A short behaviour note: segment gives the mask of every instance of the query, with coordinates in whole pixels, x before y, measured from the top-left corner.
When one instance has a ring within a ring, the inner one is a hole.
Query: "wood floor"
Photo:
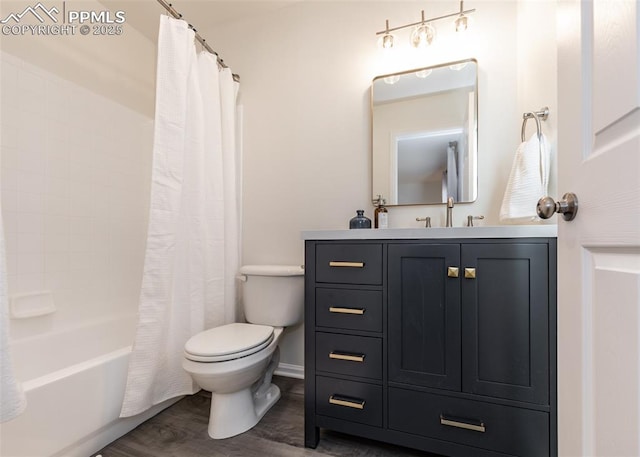
[[[295,457],[305,456],[328,457],[393,457],[430,456],[430,454],[328,431],[322,430],[320,442],[316,450],[304,448],[303,440],[304,421],[303,382],[292,378],[274,377],[274,383],[280,387],[282,396],[257,426],[245,433],[225,440],[211,440],[207,433],[210,399],[210,394],[203,391],[185,398],[139,426],[128,434],[115,441],[94,455],[105,457],[196,457],[200,456],[215,457]]]

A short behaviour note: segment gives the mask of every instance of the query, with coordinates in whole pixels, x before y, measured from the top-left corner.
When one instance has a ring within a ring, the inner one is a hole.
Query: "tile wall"
[[[142,272],[148,213],[153,124],[152,119],[31,64],[3,51],[0,55],[0,136],[1,198],[7,253],[9,295],[45,292],[52,292],[57,311],[51,315],[11,321],[12,338],[17,339],[123,313],[136,313]]]

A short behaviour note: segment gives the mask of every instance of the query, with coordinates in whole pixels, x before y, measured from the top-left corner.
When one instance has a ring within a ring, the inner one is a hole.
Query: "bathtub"
[[[13,342],[11,348],[16,377],[21,381],[27,400],[27,407],[24,413],[13,420],[0,425],[0,456],[5,457],[89,456],[168,406],[178,399],[167,401],[139,415],[124,419],[118,418],[125,388],[128,362],[135,331],[135,315],[122,315],[61,332],[42,335]]]

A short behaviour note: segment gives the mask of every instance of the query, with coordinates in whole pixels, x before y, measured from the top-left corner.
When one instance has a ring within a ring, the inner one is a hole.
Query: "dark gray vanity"
[[[305,446],[317,447],[320,427],[450,456],[557,456],[556,385],[556,226],[516,226],[436,229],[406,229],[305,232]]]

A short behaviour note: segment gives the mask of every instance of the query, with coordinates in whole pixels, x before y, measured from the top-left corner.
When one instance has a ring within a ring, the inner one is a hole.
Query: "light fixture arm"
[[[392,28],[387,27],[390,21],[386,20],[386,30],[382,31],[376,32],[376,36],[407,28],[412,27],[423,24],[428,22],[432,22],[453,17],[458,16],[462,14],[467,14],[475,12],[476,10],[475,8],[467,10],[463,10],[463,1],[461,1],[461,11],[441,16],[430,18],[425,20],[424,15],[424,11],[422,11],[422,20],[418,22],[408,24]]]

